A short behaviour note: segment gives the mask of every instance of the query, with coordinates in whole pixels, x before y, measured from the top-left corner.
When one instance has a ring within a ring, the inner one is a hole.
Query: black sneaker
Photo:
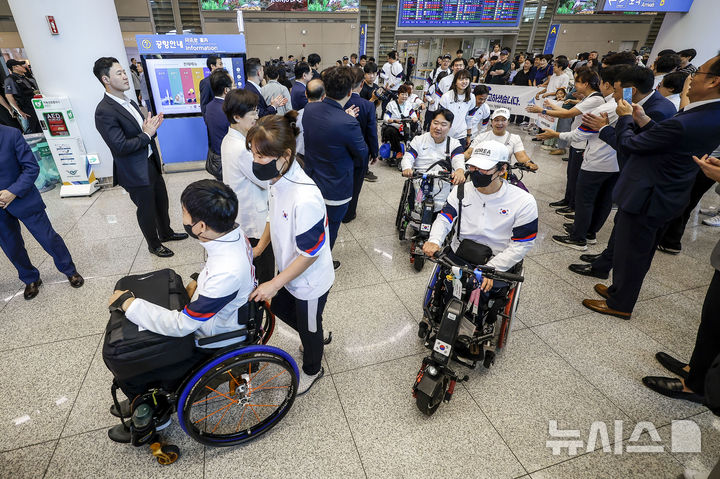
[[[577,250],[583,251],[587,250],[587,240],[573,240],[570,236],[566,236],[554,235],[551,239],[556,243],[561,245],[570,247]]]
[[[333,264],[334,270],[338,270],[341,264],[341,262],[336,260],[333,260]]]
[[[564,223],[563,226],[564,230],[569,234],[572,234],[573,230],[573,223]]]
[[[586,238],[587,244],[592,245],[598,244],[597,243],[596,234],[587,233]]]
[[[378,178],[372,172],[368,170],[366,174],[365,175],[364,180],[370,182],[376,182]]]
[[[568,157],[564,157],[563,156],[562,161],[567,162],[569,161],[569,158]]]
[[[682,250],[668,247],[662,245],[658,245],[656,249],[664,253],[672,255],[678,255],[681,251]]]
[[[566,199],[564,199],[550,203],[549,204],[550,207],[559,208],[567,207],[568,206],[568,202]]]
[[[596,260],[600,258],[601,254],[582,254],[579,259],[584,262],[587,263],[592,263],[596,261]]]
[[[555,213],[564,216],[574,215],[575,211],[573,209],[568,206],[556,210]]]

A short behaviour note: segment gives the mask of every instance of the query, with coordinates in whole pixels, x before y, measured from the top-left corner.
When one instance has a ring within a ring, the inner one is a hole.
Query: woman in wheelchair
[[[419,128],[417,112],[413,109],[413,104],[408,99],[412,89],[410,85],[403,84],[398,89],[398,99],[388,102],[384,119],[384,123],[381,130],[381,139],[383,143],[388,142],[390,145],[390,159],[396,161],[402,160],[403,154],[403,148],[401,143],[409,139],[410,132],[405,131],[406,127],[402,120],[410,120],[412,129],[416,131]]]
[[[238,210],[238,199],[230,187],[218,181],[206,179],[194,182],[186,187],[181,196],[184,228],[189,235],[197,239],[207,252],[207,260],[203,269],[186,287],[190,302],[180,311],[168,309],[139,298],[129,291],[116,290],[109,300],[111,310],[124,311],[125,318],[143,329],[168,337],[182,337],[194,333],[196,344],[195,353],[190,359],[131,378],[124,378],[121,384],[122,391],[131,399],[148,391],[150,387],[159,386],[167,390],[173,390],[194,367],[211,357],[219,349],[245,340],[245,335],[237,335],[231,339],[215,342],[205,347],[198,345],[198,341],[212,337],[241,330],[244,326],[240,324],[238,313],[247,302],[250,294],[256,286],[254,275],[252,248],[244,233],[235,222]],[[117,442],[130,442],[130,430],[124,423],[109,429],[109,438]],[[111,408],[111,413],[116,416],[129,418],[131,414],[130,402],[126,400]]]
[[[503,177],[507,170],[509,151],[504,145],[495,141],[489,141],[478,144],[466,164],[473,188],[461,184],[453,188],[444,207],[433,223],[428,241],[423,246],[423,252],[429,256],[434,255],[440,248],[448,234],[456,223],[456,232],[450,245],[452,255],[463,265],[469,261],[457,257],[458,248],[462,240],[468,239],[486,246],[492,250],[492,257],[486,264],[501,272],[509,271],[518,264],[533,247],[538,228],[538,212],[536,202],[532,195],[508,183]],[[492,279],[484,277],[480,289],[487,294],[495,286]],[[460,187],[465,190],[459,195]]]

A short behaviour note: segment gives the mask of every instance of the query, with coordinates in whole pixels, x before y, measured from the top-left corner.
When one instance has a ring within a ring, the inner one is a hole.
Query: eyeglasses
[[[690,75],[691,78],[693,78],[698,74],[703,74],[715,76],[719,76],[718,74],[709,72],[693,71]]]

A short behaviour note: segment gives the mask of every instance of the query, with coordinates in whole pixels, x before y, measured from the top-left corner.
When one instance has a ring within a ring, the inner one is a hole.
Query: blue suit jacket
[[[9,213],[17,218],[23,218],[44,209],[45,205],[34,183],[39,173],[39,166],[29,146],[18,129],[0,125],[0,190],[7,190],[17,196],[6,208]]]
[[[620,117],[615,127],[617,145],[628,158],[613,192],[613,199],[623,211],[633,214],[640,214],[663,220],[669,220],[681,214],[690,200],[690,193],[699,169],[692,157],[712,153],[720,143],[720,100],[680,112],[671,118],[658,123],[652,121],[636,133],[632,130],[634,125],[631,115]]]
[[[209,144],[211,149],[215,154],[220,155],[221,144],[228,131],[230,124],[225,113],[223,111],[223,106],[224,100],[217,98],[213,98],[213,100],[207,105],[204,118],[207,127],[209,138]]]
[[[200,102],[201,112],[204,117],[206,109],[208,104],[212,101],[214,97],[212,91],[210,83],[210,78],[209,76],[202,79],[199,83],[200,98]]]
[[[295,81],[293,84],[290,94],[291,96],[291,103],[294,110],[299,111],[303,109],[308,102],[306,95],[306,87],[302,83]]]
[[[304,169],[317,185],[326,201],[338,201],[351,198],[353,194],[353,171],[355,167],[362,168],[368,156],[368,150],[358,121],[346,113],[339,103],[326,97],[322,102],[312,102],[305,106],[302,120],[305,149]]]
[[[676,114],[677,110],[672,102],[663,97],[658,91],[654,91],[643,105],[644,112],[655,122],[660,122]],[[615,130],[613,126],[607,126],[601,130],[599,136],[601,140],[608,144],[617,151],[617,155],[619,167],[622,169],[627,159],[623,151],[618,151]],[[634,128],[634,131],[638,132],[638,128]]]
[[[277,113],[276,109],[272,106],[267,104],[261,91],[258,90],[250,81],[246,81],[245,85],[245,89],[254,93],[258,96],[258,106],[257,106],[259,118],[269,115],[273,115]]]
[[[357,93],[353,93],[346,104],[346,108],[352,106],[356,106],[360,109],[356,120],[359,122],[363,136],[368,147],[370,158],[377,158],[379,145],[378,141],[377,128],[376,108],[374,104],[367,100],[360,97]]]

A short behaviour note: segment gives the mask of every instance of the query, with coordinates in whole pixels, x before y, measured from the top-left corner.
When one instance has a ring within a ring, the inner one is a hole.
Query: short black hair
[[[467,60],[463,58],[455,58],[452,62],[451,67],[455,65],[455,63],[459,63],[458,62],[463,64],[463,68],[467,68]]]
[[[449,75],[449,72],[445,71],[441,71],[437,76],[435,82],[435,84],[439,84],[439,83],[441,80]]]
[[[351,60],[353,58],[357,59],[358,57],[359,56],[355,53],[352,53],[350,56]]]
[[[603,68],[600,74],[601,80],[606,83],[613,85],[617,80],[620,74],[632,66],[620,64],[622,65],[613,65]]]
[[[236,194],[230,187],[219,181],[210,179],[203,179],[192,183],[187,186],[181,195],[181,203],[190,215],[193,224],[202,221],[215,232],[226,233],[233,229],[238,211],[238,200]]]
[[[343,99],[349,95],[354,81],[354,77],[351,68],[346,66],[340,66],[327,69],[322,72],[322,80],[325,86],[327,97],[334,100],[339,100]]]
[[[308,60],[307,58],[308,63],[311,67],[315,67],[320,64],[321,60],[321,57],[316,53],[312,53],[308,55]]]
[[[215,55],[211,55],[206,59],[206,64],[209,69],[213,69],[211,68],[216,65],[217,61],[220,60],[220,57]]]
[[[374,56],[370,56],[369,58],[368,56],[368,61],[375,63],[376,63],[376,58]]]
[[[473,90],[473,95],[477,96],[487,94],[489,94],[489,89],[486,85],[482,84],[478,84]]]
[[[555,59],[555,63],[562,71],[566,70],[569,64],[567,57],[563,58],[559,57]]]
[[[310,65],[306,62],[300,62],[298,63],[297,63],[294,69],[294,74],[296,79],[298,79],[302,77],[305,73],[310,73],[311,69],[310,70]]]
[[[228,72],[224,69],[217,69],[211,73],[210,77],[210,85],[214,96],[223,96],[225,88],[232,88],[233,81]]]
[[[613,65],[637,65],[637,58],[630,52],[620,52],[604,56],[601,62],[608,66]]]
[[[112,57],[102,57],[94,62],[93,72],[97,79],[105,86],[105,85],[102,81],[102,76],[109,76],[109,71],[112,67],[112,65],[119,62],[116,58]]]
[[[325,94],[325,89],[324,85],[322,81],[318,79],[312,79],[308,84],[306,90],[306,97],[310,100],[315,100],[320,101]]]
[[[277,79],[279,77],[280,71],[279,73],[280,67],[276,64],[269,64],[271,65],[267,65],[264,69],[265,76],[270,79],[273,80]]]
[[[377,73],[378,69],[378,65],[373,62],[367,62],[363,68],[365,74],[366,73]]]
[[[252,57],[254,58],[249,58],[246,62],[246,67],[245,65],[246,73],[246,77],[253,77],[257,76],[259,71],[262,67],[262,64],[259,58]]]
[[[675,54],[677,53],[674,50],[670,49],[663,49],[665,50],[661,50],[658,54],[658,57]]]
[[[364,72],[363,68],[362,68],[358,66],[354,67],[351,67],[352,75],[353,73],[354,81],[352,87],[354,89],[358,88],[363,82],[364,80]]]
[[[499,57],[496,55],[492,55],[491,57],[490,55],[490,60],[498,60]]]
[[[695,49],[691,48],[689,49],[685,49],[678,52],[677,53],[680,57],[684,57],[689,58],[689,61],[691,61],[696,57],[697,53]]]
[[[664,76],[661,82],[662,86],[668,89],[674,94],[682,92],[688,73],[684,72],[673,72]]]
[[[367,55],[364,55],[364,54],[360,56],[360,60],[366,60],[368,59]]]
[[[452,124],[454,120],[454,115],[452,111],[443,107],[438,107],[433,117],[433,118],[437,118],[437,117],[442,115],[448,122]]]
[[[387,57],[390,59],[396,60],[397,58],[397,51],[395,50],[391,50],[393,51],[388,52]]]
[[[230,124],[236,123],[234,117],[244,117],[247,113],[256,109],[259,101],[258,95],[251,91],[246,89],[233,89],[227,94],[223,103],[223,110]]]
[[[456,52],[456,54],[463,53],[463,50],[462,49],[458,49]]]
[[[658,74],[669,73],[673,71],[680,66],[681,60],[679,54],[672,54],[664,55],[657,58],[655,62],[655,70]]]
[[[652,91],[654,84],[654,75],[651,69],[640,66],[631,66],[631,67],[620,73],[616,80],[620,82],[623,88],[634,87],[642,94],[646,94]]]
[[[590,88],[594,91],[599,91],[600,82],[600,78],[597,72],[594,70],[585,66],[581,66],[583,67],[578,68],[574,75],[576,80],[574,81],[588,84]]]

